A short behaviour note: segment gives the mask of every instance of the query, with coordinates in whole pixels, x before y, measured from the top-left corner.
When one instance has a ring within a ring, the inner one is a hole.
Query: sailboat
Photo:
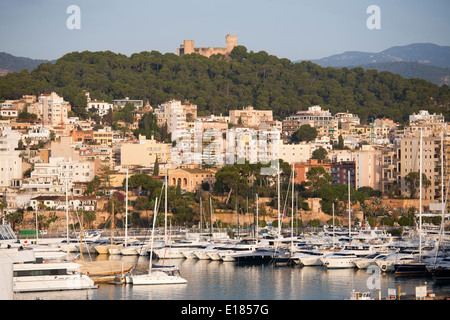
[[[152,285],[175,284],[183,284],[187,283],[187,280],[181,277],[180,273],[178,268],[174,266],[155,266],[152,264],[153,248],[153,242],[155,225],[157,213],[157,206],[158,198],[156,198],[155,202],[151,240],[150,260],[148,273],[135,275],[130,275],[126,277],[126,282],[130,284],[137,285]]]
[[[294,187],[295,167],[295,163],[293,163],[292,172],[292,182],[291,180],[292,187],[291,185],[292,194],[291,199],[292,197],[291,214],[292,212],[291,221],[291,239],[290,250],[287,250],[283,252],[280,251],[279,255],[275,257],[272,261],[273,265],[278,266],[289,266],[294,264],[294,260],[293,262],[292,257],[294,247],[293,242],[294,237],[293,233],[294,213]],[[289,192],[289,187],[288,190]]]
[[[420,169],[419,176],[420,186],[419,225],[419,256],[417,262],[416,260],[401,264],[394,264],[395,276],[409,275],[424,276],[430,275],[430,268],[427,267],[431,264],[431,261],[436,262],[438,256],[438,252],[439,248],[435,248],[435,254],[427,259],[424,259],[424,255],[422,252],[422,217],[423,213],[422,200],[422,177],[423,173],[422,166],[422,155],[423,141],[422,130],[420,133]],[[444,152],[444,133],[445,132],[441,131],[441,188],[442,218],[441,227],[444,222],[444,212],[445,208],[444,195],[444,156],[443,158]]]

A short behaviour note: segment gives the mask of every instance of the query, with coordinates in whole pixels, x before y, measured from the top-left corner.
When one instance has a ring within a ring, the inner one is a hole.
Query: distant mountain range
[[[10,54],[4,52],[0,52],[0,73],[5,74],[9,72],[18,72],[26,68],[30,71],[35,68],[40,64],[46,62],[54,62],[52,61],[46,60],[34,59],[22,57],[17,57]]]
[[[334,55],[320,59],[309,60],[323,67],[346,67],[351,68],[360,66],[366,69],[375,69],[379,71],[388,71],[399,74],[406,78],[421,78],[439,85],[446,84],[450,84],[450,46],[440,46],[429,43],[417,43],[404,46],[395,46],[378,53],[354,51],[350,51]],[[300,62],[301,60],[294,62]]]

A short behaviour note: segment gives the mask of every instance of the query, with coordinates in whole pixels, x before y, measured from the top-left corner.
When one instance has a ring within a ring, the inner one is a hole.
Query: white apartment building
[[[94,109],[97,114],[101,117],[102,117],[108,114],[110,109],[112,112],[113,108],[113,104],[107,102],[94,100],[89,100],[91,101],[88,101],[86,109],[89,111],[92,109]]]
[[[337,139],[338,129],[338,125],[339,121],[333,116],[329,110],[322,110],[320,106],[312,106],[307,109],[309,110],[299,111],[294,115],[288,117],[282,122],[283,132],[284,136],[290,136],[296,131],[303,125],[309,125],[316,128],[319,137],[324,136],[332,137],[333,139]]]
[[[68,192],[74,182],[89,182],[94,178],[95,172],[94,162],[72,161],[73,160],[65,161],[63,157],[54,157],[49,159],[49,163],[36,163],[30,177],[27,182],[22,185],[22,189],[34,193],[51,195],[50,194],[60,195],[65,193],[67,182]]]
[[[409,119],[410,123],[416,123],[414,124],[425,123],[444,123],[445,121],[445,117],[441,114],[439,115],[435,113],[434,114],[430,114],[427,110],[420,110],[418,114],[413,113],[413,114],[409,116]]]
[[[259,162],[263,163],[267,163],[273,160],[280,158],[281,132],[276,130],[272,131],[268,130],[258,130],[250,128],[241,128],[237,127],[227,130],[225,148],[225,163],[230,164],[244,162],[245,160],[252,164]],[[289,153],[292,151],[291,147],[286,147],[285,152]]]
[[[54,91],[50,94],[41,94],[38,98],[37,103],[29,105],[27,108],[27,112],[32,113],[37,115],[40,120],[45,124],[51,125],[68,124],[68,113],[71,109],[70,104],[57,94]]]
[[[4,130],[0,132],[0,190],[4,191],[16,180],[22,178],[22,160],[20,156],[20,151],[16,150],[20,137],[20,133],[9,128],[4,128]]]
[[[336,113],[334,117],[337,120],[340,122],[351,122],[359,125],[360,123],[360,118],[356,115],[351,113],[345,112],[346,113],[342,112],[343,113]]]
[[[167,123],[169,133],[172,133],[177,130],[182,130],[187,129],[187,122],[194,122],[197,118],[197,105],[192,104],[187,101],[182,102],[179,100],[171,100],[160,105],[155,109],[154,113],[157,119],[158,126],[162,126]]]

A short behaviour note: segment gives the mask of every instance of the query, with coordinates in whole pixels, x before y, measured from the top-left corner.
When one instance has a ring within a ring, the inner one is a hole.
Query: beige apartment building
[[[272,110],[255,110],[253,106],[247,106],[240,110],[229,110],[230,120],[231,124],[240,124],[245,127],[258,128],[262,122],[273,122],[273,114]]]
[[[38,117],[44,124],[53,125],[68,124],[68,113],[71,109],[69,102],[63,100],[64,99],[54,92],[50,94],[41,94],[38,98],[37,103],[32,104],[27,107],[27,112],[32,113],[37,115]]]
[[[146,139],[145,136],[140,135],[138,142],[132,142],[122,143],[121,148],[121,166],[123,167],[140,166],[148,168],[153,166],[157,157],[158,159],[159,163],[166,163],[168,160],[169,145],[159,142],[154,139]]]
[[[355,151],[355,183],[356,189],[363,187],[370,187],[376,190],[381,190],[381,168],[382,164],[381,162],[382,158],[381,151],[374,148],[368,145],[363,145],[363,148],[361,150]]]
[[[436,202],[441,200],[441,143],[441,131],[435,131],[434,133],[424,136],[422,140],[422,172],[432,184],[428,187],[423,189],[422,199],[427,200],[436,200]],[[400,149],[398,153],[399,161],[398,169],[402,193],[409,195],[408,185],[404,178],[411,172],[420,172],[420,132],[415,133],[417,134],[404,137],[401,141]],[[444,181],[447,181],[449,171],[449,167],[446,163],[450,155],[450,137],[444,137]]]

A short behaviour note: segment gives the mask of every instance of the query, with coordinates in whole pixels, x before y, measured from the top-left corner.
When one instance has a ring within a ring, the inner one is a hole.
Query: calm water
[[[85,299],[94,300],[343,300],[349,298],[352,290],[372,292],[372,297],[377,297],[377,290],[369,288],[375,276],[365,270],[351,269],[344,269],[328,270],[323,267],[275,267],[267,265],[249,266],[242,266],[229,262],[189,259],[167,259],[164,264],[178,266],[183,277],[188,280],[188,284],[178,285],[144,286],[101,284],[98,289],[88,290],[59,292],[18,294],[15,299],[24,299],[81,300]],[[401,285],[401,291],[414,296],[416,286],[427,284],[428,289],[437,294],[450,294],[450,283],[434,283],[431,278],[419,277],[396,277],[392,274],[380,274],[379,281],[381,288],[381,297],[387,297],[388,288],[398,289]],[[124,257],[120,256],[114,256],[114,260],[126,261],[134,265],[144,265],[149,263],[149,257]],[[106,259],[108,257],[94,256],[93,260]],[[162,260],[153,259],[155,263],[162,264]]]

